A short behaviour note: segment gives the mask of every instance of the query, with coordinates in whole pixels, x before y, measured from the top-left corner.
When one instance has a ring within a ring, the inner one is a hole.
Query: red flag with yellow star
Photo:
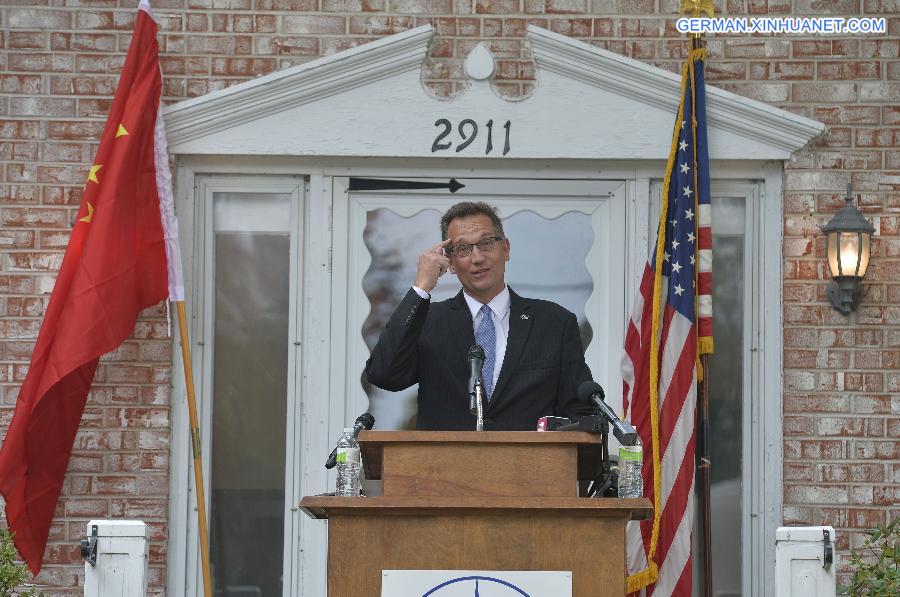
[[[19,552],[34,574],[38,574],[78,427],[100,356],[117,348],[132,332],[139,312],[167,298],[184,300],[166,144],[160,109],[162,82],[158,59],[157,28],[146,0],[141,0],[133,37],[95,160],[89,171],[82,202],[39,334],[28,373],[19,393],[14,416],[0,453],[0,492],[5,498],[7,520]]]

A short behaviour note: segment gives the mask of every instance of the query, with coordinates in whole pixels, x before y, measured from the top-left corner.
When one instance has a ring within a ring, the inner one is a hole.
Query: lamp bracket
[[[863,293],[860,283],[860,278],[853,276],[834,277],[828,284],[826,288],[826,295],[832,307],[840,312],[844,315],[848,315],[857,309],[863,297]]]

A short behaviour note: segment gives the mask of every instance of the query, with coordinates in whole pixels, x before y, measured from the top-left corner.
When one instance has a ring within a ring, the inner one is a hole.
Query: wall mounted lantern
[[[856,310],[862,299],[861,279],[865,276],[869,264],[871,248],[871,239],[875,229],[852,204],[852,186],[848,184],[846,203],[823,228],[827,241],[827,261],[832,279],[826,290],[828,300],[835,309],[846,315]]]

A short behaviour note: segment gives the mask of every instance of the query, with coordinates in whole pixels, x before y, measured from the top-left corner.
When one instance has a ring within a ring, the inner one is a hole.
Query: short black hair
[[[446,240],[448,237],[449,226],[453,219],[481,215],[487,215],[491,220],[495,230],[496,235],[505,238],[502,223],[497,213],[496,208],[484,202],[474,202],[464,201],[456,204],[449,208],[443,215],[440,222],[442,240]]]

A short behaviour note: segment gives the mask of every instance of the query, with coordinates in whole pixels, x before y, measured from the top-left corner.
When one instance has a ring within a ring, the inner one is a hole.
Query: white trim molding
[[[475,158],[495,160],[548,159],[665,159],[682,88],[679,75],[534,26],[526,33],[537,65],[538,79],[533,95],[513,102],[497,94],[489,79],[469,78],[467,88],[450,99],[435,98],[423,87],[421,70],[434,32],[426,25],[174,105],[164,110],[170,149],[174,154],[435,158]],[[710,154],[722,160],[784,160],[826,130],[822,123],[707,85]]]
[[[616,93],[642,103],[656,106],[671,113],[675,113],[680,102],[681,90],[681,76],[676,74],[550,31],[530,24],[527,30],[527,38],[532,44],[534,56],[539,68],[558,73]],[[785,152],[785,158],[825,131],[825,124],[706,84],[708,125],[730,131],[736,134],[757,140]]]

